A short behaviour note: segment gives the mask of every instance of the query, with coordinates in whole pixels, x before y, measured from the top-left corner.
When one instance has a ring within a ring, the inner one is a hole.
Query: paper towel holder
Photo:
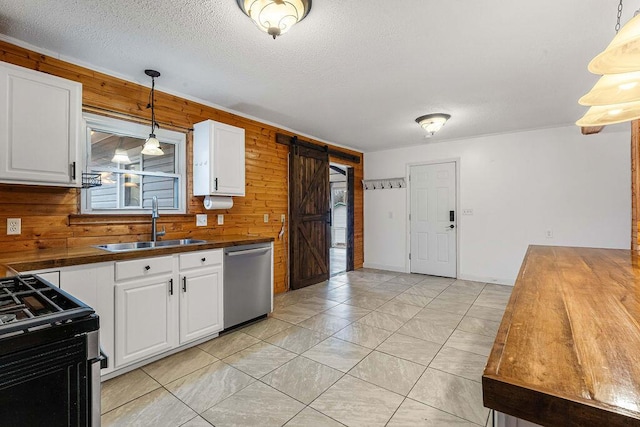
[[[233,206],[233,197],[210,196],[208,195],[204,197],[203,205],[205,209],[210,210],[222,210],[231,209]]]

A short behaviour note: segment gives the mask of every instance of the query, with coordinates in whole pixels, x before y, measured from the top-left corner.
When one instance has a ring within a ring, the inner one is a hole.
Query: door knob
[[[450,225],[449,226],[450,229],[452,229],[456,227],[452,224]]]

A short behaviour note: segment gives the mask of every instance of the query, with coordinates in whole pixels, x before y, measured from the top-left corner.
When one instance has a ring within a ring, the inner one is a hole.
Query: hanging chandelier
[[[305,18],[311,9],[312,0],[237,0],[238,5],[242,11],[254,21],[258,28],[275,38],[289,31],[291,27]]]
[[[151,108],[151,132],[145,142],[141,154],[154,156],[163,155],[164,153],[160,147],[160,143],[155,134],[155,128],[160,128],[155,119],[155,104],[154,100],[155,86],[155,79],[161,75],[158,71],[147,69],[144,73],[152,78],[152,84],[149,101],[147,107],[147,108]]]
[[[636,14],[624,27],[620,28],[620,22],[623,6],[620,0],[618,7],[616,29],[616,35],[608,47],[591,61],[588,67],[589,71],[595,74],[603,74],[591,91],[579,99],[579,104],[591,107],[583,117],[577,121],[576,125],[583,127],[597,127],[634,120],[640,118],[640,15]]]

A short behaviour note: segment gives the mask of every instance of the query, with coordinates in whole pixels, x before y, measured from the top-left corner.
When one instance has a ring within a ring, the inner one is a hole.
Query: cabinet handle
[[[187,280],[186,276],[184,277],[183,278],[183,292],[186,292],[187,290]]]
[[[147,271],[148,271],[152,268],[148,265],[147,265],[143,268]]]
[[[200,259],[202,260],[200,261],[205,262],[206,260],[206,258],[204,257]]]
[[[173,295],[173,281],[172,277],[169,281],[169,294],[172,295]]]
[[[215,191],[219,190],[218,189],[218,178],[215,178]]]
[[[76,179],[76,163],[75,161],[71,163],[70,168],[71,179],[74,180]]]

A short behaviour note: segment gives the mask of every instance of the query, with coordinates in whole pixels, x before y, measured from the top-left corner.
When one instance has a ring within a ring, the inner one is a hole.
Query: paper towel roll
[[[205,196],[204,201],[204,205],[205,209],[209,210],[222,209],[229,209],[233,207],[233,201],[232,197],[209,196]]]

